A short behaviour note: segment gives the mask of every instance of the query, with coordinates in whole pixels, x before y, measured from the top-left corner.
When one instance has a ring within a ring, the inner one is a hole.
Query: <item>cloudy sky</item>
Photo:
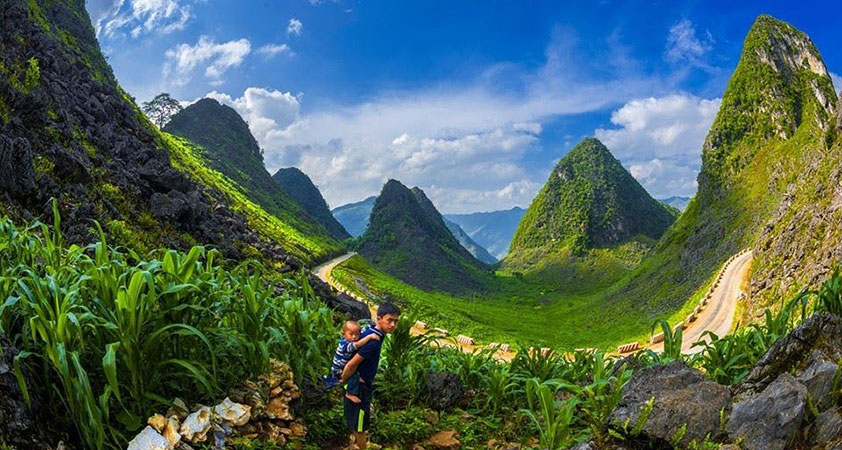
[[[297,165],[315,181],[332,207],[374,196],[389,177],[423,188],[441,211],[448,213],[496,210],[528,205],[545,181],[554,163],[585,136],[597,136],[655,198],[695,193],[701,146],[740,53],[744,37],[758,13],[769,13],[807,32],[820,49],[831,72],[842,73],[842,49],[838,45],[842,14],[837,2],[793,2],[675,1],[498,2],[311,0],[90,0],[86,1],[99,41],[121,84],[141,102],[163,91],[187,103],[208,95],[234,108],[244,117],[264,151],[267,170]],[[837,88],[842,88],[842,78],[833,77]]]

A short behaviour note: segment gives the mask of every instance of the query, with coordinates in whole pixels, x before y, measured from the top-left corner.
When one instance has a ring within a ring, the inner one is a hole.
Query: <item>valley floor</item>
[[[495,342],[523,346],[544,346],[566,350],[588,347],[612,351],[620,344],[632,341],[647,342],[656,320],[665,319],[672,325],[682,320],[695,306],[696,295],[677,311],[669,311],[659,317],[652,317],[635,309],[633,301],[624,299],[606,303],[605,291],[583,294],[572,294],[550,289],[544,285],[506,274],[496,273],[489,294],[461,297],[438,292],[427,292],[413,287],[375,269],[357,254],[349,253],[317,267],[314,271],[322,280],[330,280],[357,297],[376,301],[386,298],[409,307],[410,312],[431,326],[447,329],[452,335],[464,334],[484,343]],[[685,351],[709,329],[721,336],[729,332],[741,289],[741,281],[750,267],[751,253],[736,258],[724,269],[722,282],[713,290],[710,304],[685,333]]]

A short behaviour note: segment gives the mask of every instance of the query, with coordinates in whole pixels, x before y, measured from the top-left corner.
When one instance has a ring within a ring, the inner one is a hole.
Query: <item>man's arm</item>
[[[340,384],[344,384],[356,371],[359,365],[365,358],[358,353],[352,357],[352,358],[345,366],[342,373],[341,377]]]
[[[353,343],[353,344],[357,350],[372,340],[380,340],[380,336],[376,334],[373,333]]]

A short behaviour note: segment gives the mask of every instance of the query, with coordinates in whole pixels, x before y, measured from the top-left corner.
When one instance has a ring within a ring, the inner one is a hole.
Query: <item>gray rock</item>
[[[666,365],[650,367],[637,372],[623,390],[621,400],[608,419],[614,426],[622,427],[627,423],[633,427],[637,422],[641,412],[651,398],[655,398],[652,411],[643,429],[642,433],[650,438],[668,442],[686,423],[686,432],[682,441],[683,446],[695,439],[700,442],[707,436],[716,440],[723,436],[720,424],[720,412],[727,414],[730,408],[731,396],[728,388],[705,379],[701,372],[677,361]]]
[[[331,307],[355,320],[360,320],[364,319],[371,320],[371,312],[367,305],[343,293],[339,293],[334,301],[330,301],[333,299],[325,299]]]
[[[464,389],[459,378],[456,374],[445,372],[428,372],[424,385],[424,390],[426,394],[428,406],[437,410],[444,410],[453,408],[457,404],[464,394]]]
[[[814,351],[811,355],[806,367],[797,374],[796,380],[805,386],[813,402],[820,411],[824,411],[832,406],[833,400],[830,394],[833,388],[834,379],[838,368],[836,364],[824,358],[823,354],[818,351]]]
[[[815,350],[821,352],[825,359],[832,361],[838,361],[842,356],[842,330],[842,318],[829,314],[815,314],[809,318],[800,326],[787,335],[778,340],[755,365],[751,372],[735,389],[735,393],[739,396],[760,392],[781,374],[804,367],[809,355]]]
[[[788,374],[782,374],[759,394],[747,398],[734,404],[729,422],[726,427],[729,438],[733,441],[742,440],[743,448],[750,450],[785,450],[793,440],[800,426],[805,413],[808,393],[805,387]]]
[[[842,430],[842,417],[838,408],[823,412],[816,417],[813,424],[810,429],[809,440],[812,445],[826,446],[830,442],[837,440]]]
[[[0,189],[7,191],[13,196],[17,197],[21,197],[26,195],[35,189],[33,158],[33,154],[30,143],[27,139],[21,137],[17,138],[10,138],[0,135]]]

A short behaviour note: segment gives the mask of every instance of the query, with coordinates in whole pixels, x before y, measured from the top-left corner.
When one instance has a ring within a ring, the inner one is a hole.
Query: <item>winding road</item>
[[[752,258],[752,252],[748,251],[735,256],[722,271],[719,284],[712,290],[710,300],[694,322],[693,320],[683,332],[682,352],[690,354],[700,352],[700,347],[692,348],[692,344],[702,339],[702,335],[707,331],[711,331],[719,336],[723,336],[730,331],[738,302],[742,293],[741,284],[750,265]],[[335,258],[316,267],[312,271],[316,276],[326,283],[341,291],[346,291],[343,287],[335,284],[330,272],[338,265],[357,254],[356,252],[350,252]],[[441,340],[439,345],[455,345],[466,351],[471,351],[480,347],[461,343],[454,343],[450,340]],[[513,353],[507,352],[498,352],[498,356],[507,360],[513,358]],[[663,343],[644,347],[656,351],[663,351]],[[424,330],[413,327],[413,334],[421,334]],[[356,299],[365,302],[371,308],[372,304],[362,299]],[[376,311],[372,307],[372,315]]]
[[[694,322],[690,323],[688,327],[683,331],[682,353],[692,354],[702,351],[700,347],[693,348],[692,344],[702,339],[702,335],[707,331],[711,331],[721,337],[730,332],[736,310],[736,307],[742,293],[741,284],[750,265],[753,256],[752,252],[748,251],[737,256],[723,270],[721,280],[717,287],[713,289],[711,299]],[[655,351],[663,351],[663,343],[647,347]],[[709,341],[709,338],[705,337],[704,341]]]

